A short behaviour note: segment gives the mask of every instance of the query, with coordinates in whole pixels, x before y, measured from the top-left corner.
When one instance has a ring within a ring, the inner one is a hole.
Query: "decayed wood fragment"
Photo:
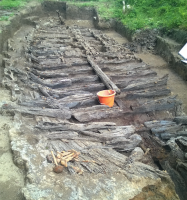
[[[48,130],[51,131],[78,131],[95,130],[109,129],[111,130],[116,129],[116,124],[113,122],[95,122],[83,124],[79,124],[71,123],[67,121],[59,122],[50,122],[47,120],[46,122],[46,118],[42,118],[42,121],[38,121],[41,123],[35,127],[37,128],[44,131]],[[45,124],[48,123],[50,124]],[[42,124],[43,122],[43,126]]]
[[[160,87],[166,85],[167,85],[168,75],[167,75],[163,76],[164,77],[157,79],[159,78],[151,79],[139,80],[133,81],[133,83],[129,84],[124,89],[123,87],[122,91],[126,91],[137,90],[149,88],[154,87]]]
[[[49,79],[43,80],[39,78],[30,72],[28,72],[29,75],[32,80],[33,81],[37,83],[48,87],[55,88],[70,86],[72,84],[71,80],[66,78],[67,79],[63,78]]]
[[[15,105],[11,104],[13,105],[7,104],[9,105],[3,105],[2,108],[3,109],[8,112],[13,113],[18,113],[34,115],[45,116],[53,117],[58,118],[65,119],[69,119],[71,118],[71,114],[70,110],[66,108],[60,109],[41,108],[33,107],[34,108],[28,107],[27,107]]]
[[[173,121],[177,123],[178,124],[182,124],[187,125],[187,116],[185,115],[186,116],[181,116],[175,117]]]
[[[168,97],[160,99],[147,101],[145,103],[145,99],[144,102],[140,103],[136,106],[132,106],[133,113],[142,113],[154,111],[169,110],[173,110],[174,112],[179,105],[180,107],[182,103],[178,100],[177,100],[176,96],[172,97]]]
[[[100,108],[99,106],[97,110],[97,106],[91,106],[93,107],[82,109],[83,110],[76,109],[78,110],[73,111],[73,114],[74,118],[81,122],[87,122],[96,119],[109,118],[122,116],[123,114],[123,110],[119,109],[119,107],[107,108]]]

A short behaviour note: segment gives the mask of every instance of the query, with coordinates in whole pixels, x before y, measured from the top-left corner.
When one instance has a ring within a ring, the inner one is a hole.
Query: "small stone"
[[[57,173],[61,173],[63,170],[63,166],[59,165],[57,167],[56,165],[53,169],[54,172]]]
[[[130,158],[134,161],[140,161],[143,157],[144,153],[142,149],[140,147],[136,147],[132,152],[130,156]]]
[[[52,155],[47,155],[46,157],[47,159],[48,164],[49,163],[53,163],[53,160]]]

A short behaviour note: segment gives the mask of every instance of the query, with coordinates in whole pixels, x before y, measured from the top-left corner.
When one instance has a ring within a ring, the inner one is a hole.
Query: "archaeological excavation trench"
[[[54,4],[47,2],[40,8],[44,14],[37,13],[24,17],[22,26],[6,43],[6,47],[3,52],[4,73],[2,83],[4,87],[9,89],[11,93],[11,101],[4,103],[1,107],[2,116],[13,115],[14,123],[10,128],[9,133],[14,162],[24,173],[25,181],[22,191],[23,199],[29,200],[48,199],[54,200],[63,199],[71,200],[80,199],[89,200],[112,199],[127,200],[150,199],[185,200],[187,193],[186,189],[187,181],[186,170],[187,134],[186,130],[187,118],[183,114],[181,101],[175,96],[171,96],[171,91],[167,88],[168,75],[159,78],[153,70],[129,50],[101,31],[89,25],[94,15],[90,10],[81,10],[67,8],[65,4]],[[97,97],[97,92],[111,89],[116,91],[114,106],[110,107],[100,104]],[[55,165],[54,161],[58,159],[57,152],[61,152],[62,158],[57,165],[64,167],[62,173],[55,173],[53,169]],[[51,154],[51,150],[55,155],[55,160]],[[60,11],[56,13],[56,6]],[[62,159],[65,164],[61,164]]]

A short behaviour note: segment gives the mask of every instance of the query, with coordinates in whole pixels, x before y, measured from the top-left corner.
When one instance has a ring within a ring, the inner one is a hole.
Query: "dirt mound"
[[[154,53],[154,48],[156,45],[156,38],[158,34],[158,30],[154,29],[154,30],[145,29],[147,30],[143,30],[139,31],[134,35],[133,40],[132,42],[123,44],[124,46],[133,52],[137,53],[142,52],[147,52]]]

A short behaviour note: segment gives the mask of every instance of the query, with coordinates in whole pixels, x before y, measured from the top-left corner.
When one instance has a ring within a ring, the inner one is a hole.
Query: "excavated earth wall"
[[[96,13],[95,9],[87,8],[78,8],[59,2],[45,2],[41,5],[35,6],[17,16],[20,21],[11,26],[0,34],[5,39],[1,46],[4,71],[2,85],[11,91],[11,101],[4,103],[1,107],[2,115],[11,114],[14,118],[14,124],[9,131],[11,146],[13,152],[14,162],[25,173],[25,184],[22,192],[24,199],[29,200],[49,199],[53,200],[64,199],[70,200],[83,199],[112,199],[124,200],[129,199],[142,199],[185,200],[187,180],[186,173],[186,147],[187,135],[186,131],[187,117],[183,115],[181,102],[175,96],[171,96],[171,92],[167,87],[168,74],[159,79],[156,73],[147,65],[137,58],[133,53],[93,26],[88,28],[85,21],[93,19]],[[77,159],[71,159],[64,168],[62,174],[53,172],[54,163],[51,163],[51,150],[55,153],[69,150],[80,153]],[[99,104],[96,93],[104,89],[108,90],[115,89],[117,94],[113,108]],[[71,19],[76,19],[71,25]],[[82,25],[76,25],[82,20]],[[59,16],[55,13],[58,8]]]

